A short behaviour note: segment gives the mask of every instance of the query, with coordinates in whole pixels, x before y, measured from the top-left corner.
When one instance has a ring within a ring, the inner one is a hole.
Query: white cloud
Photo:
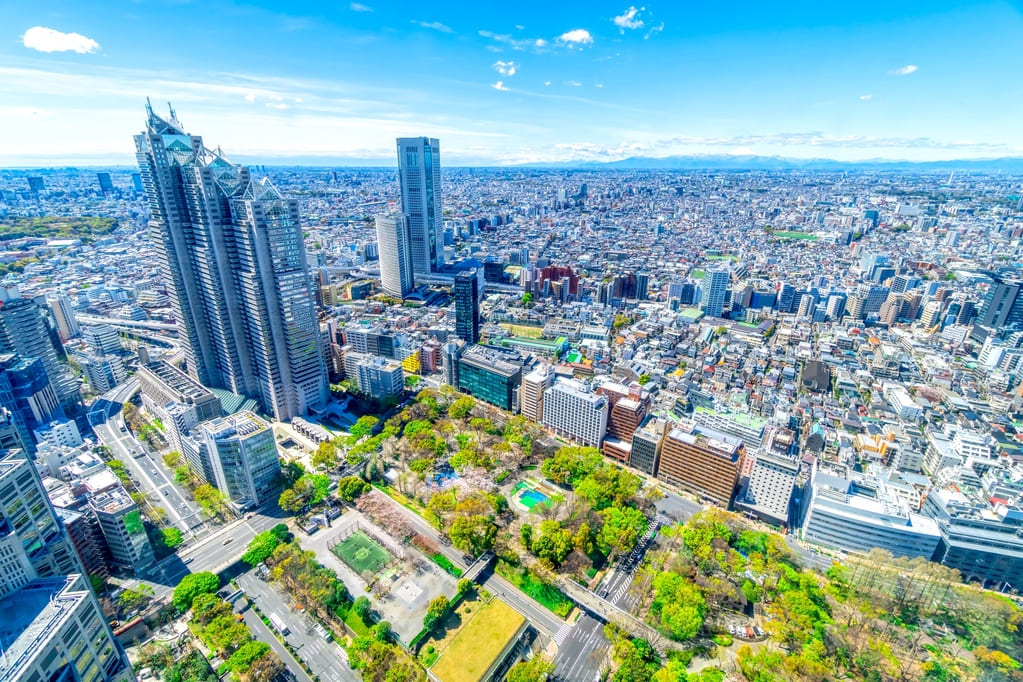
[[[593,38],[589,31],[585,29],[574,29],[564,33],[557,38],[557,42],[571,46],[581,46],[593,43]]]
[[[515,28],[518,30],[524,30],[526,26],[522,25],[515,25]]]
[[[535,42],[535,46],[539,48],[542,48],[547,46],[548,42],[542,38],[538,38]]]
[[[245,100],[250,103],[255,103],[256,99],[256,94],[254,93],[250,93],[245,95]]]
[[[552,81],[548,80],[544,82],[545,87],[546,86],[550,86]]]
[[[100,46],[95,40],[77,33],[64,33],[47,27],[38,26],[28,29],[22,37],[23,46],[45,53],[73,51],[81,54],[92,53],[98,50]]]
[[[508,91],[509,89],[505,86],[504,86],[503,82],[499,80],[491,85],[491,87],[497,90],[502,91]]]
[[[872,94],[866,94],[859,96],[859,100],[863,101],[867,101],[872,100],[873,96]]]
[[[453,29],[442,23],[436,21],[430,22],[412,20],[411,23],[418,25],[422,27],[438,31],[444,33],[454,33]]]
[[[601,83],[596,83],[594,87],[599,88],[597,89],[601,89],[605,86]]]
[[[909,75],[914,73],[918,71],[918,66],[910,64],[889,71],[889,75]]]
[[[520,65],[513,61],[501,61],[499,60],[492,65],[495,70],[501,75],[507,77],[515,75]]]
[[[639,14],[645,10],[645,7],[638,8],[631,6],[623,14],[613,17],[612,21],[618,27],[623,35],[627,29],[637,29],[644,27],[644,21],[639,18]]]
[[[350,5],[350,10],[356,12],[373,12],[374,10],[370,7],[366,5],[356,2],[352,2]]]
[[[581,87],[582,84],[578,81],[574,80],[568,80],[563,82],[565,86],[576,87]]]
[[[665,26],[663,20],[658,26],[652,26],[644,36],[644,40],[648,39],[652,36],[657,34],[663,31]]]
[[[264,105],[268,108],[271,108],[281,110],[291,109],[289,105],[282,102],[268,102]]]

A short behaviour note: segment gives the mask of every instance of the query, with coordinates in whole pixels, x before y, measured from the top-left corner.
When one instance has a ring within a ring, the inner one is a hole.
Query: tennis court
[[[384,548],[361,531],[357,531],[352,535],[332,548],[332,550],[339,559],[354,570],[360,575],[365,573],[376,574],[390,562],[391,556]]]

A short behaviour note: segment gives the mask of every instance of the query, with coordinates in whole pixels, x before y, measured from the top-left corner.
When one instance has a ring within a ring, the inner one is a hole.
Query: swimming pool
[[[549,498],[541,492],[527,488],[520,493],[519,499],[522,505],[531,511],[537,504],[544,504],[549,502]]]

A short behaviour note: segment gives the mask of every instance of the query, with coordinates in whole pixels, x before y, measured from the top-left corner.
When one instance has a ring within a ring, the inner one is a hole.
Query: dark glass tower
[[[456,320],[456,335],[470,345],[478,342],[479,338],[480,319],[478,290],[479,284],[476,268],[456,274],[454,281],[454,289]]]

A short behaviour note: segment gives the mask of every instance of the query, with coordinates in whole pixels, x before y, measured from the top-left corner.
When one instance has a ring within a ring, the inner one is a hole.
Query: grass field
[[[364,573],[376,574],[390,562],[391,556],[384,548],[361,531],[358,531],[351,536],[337,545],[332,550],[336,556],[360,575]]]
[[[476,682],[482,678],[495,660],[518,632],[525,619],[508,605],[498,599],[494,599],[476,612],[455,635],[442,651],[431,671],[441,682]]]
[[[539,327],[524,325],[520,325],[508,323],[501,323],[500,326],[506,330],[511,336],[518,336],[531,339],[540,339],[543,335],[543,328]]]
[[[537,601],[549,610],[562,618],[566,618],[574,604],[563,592],[556,587],[544,582],[528,569],[510,565],[503,560],[499,559],[495,571],[510,581],[519,589]]]
[[[802,240],[815,241],[819,238],[816,234],[798,231],[776,231],[772,234],[779,239],[791,239]]]

